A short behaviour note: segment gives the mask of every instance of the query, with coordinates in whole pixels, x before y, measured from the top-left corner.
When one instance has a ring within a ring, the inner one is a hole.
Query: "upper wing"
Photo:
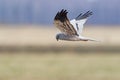
[[[71,35],[78,35],[77,32],[73,26],[70,22],[68,18],[67,19],[67,14],[68,12],[66,10],[62,9],[61,11],[57,13],[54,19],[54,23],[59,30],[60,28],[60,31],[66,34]]]
[[[91,13],[93,12],[89,11],[84,14],[80,13],[82,14],[79,15],[74,19],[70,21],[72,25],[73,25],[78,33],[79,34],[81,34],[83,29],[83,27],[85,23],[86,22],[88,17],[93,14]]]

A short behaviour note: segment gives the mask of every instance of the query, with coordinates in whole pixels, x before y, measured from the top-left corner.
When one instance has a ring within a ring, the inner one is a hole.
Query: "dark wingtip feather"
[[[82,14],[81,12],[75,19],[78,20],[79,18]]]
[[[94,14],[93,13],[92,11],[88,11],[82,15],[82,13],[74,19],[78,20],[83,19],[84,19]]]
[[[67,19],[67,12],[68,14],[67,10],[63,9],[61,11],[57,13],[54,19],[55,20],[59,20],[63,22],[63,21]]]

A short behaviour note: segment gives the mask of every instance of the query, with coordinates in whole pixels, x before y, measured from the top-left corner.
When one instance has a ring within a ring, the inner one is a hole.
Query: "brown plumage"
[[[74,29],[73,25],[72,25],[67,17],[67,13],[68,13],[66,10],[62,9],[61,11],[57,13],[54,19],[54,23],[59,30],[60,28],[60,31],[68,35],[78,35],[76,30]]]

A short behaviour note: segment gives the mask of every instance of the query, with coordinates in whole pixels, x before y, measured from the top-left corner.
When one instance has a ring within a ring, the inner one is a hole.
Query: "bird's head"
[[[59,36],[61,36],[57,34],[56,37],[57,42],[59,40]]]

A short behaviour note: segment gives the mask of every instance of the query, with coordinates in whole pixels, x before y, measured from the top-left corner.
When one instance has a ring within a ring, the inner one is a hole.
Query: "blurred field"
[[[83,52],[87,51],[86,52],[92,51],[91,52],[95,51],[110,52],[120,52],[120,36],[119,38],[120,30],[119,32],[120,28],[119,26],[85,26],[82,36],[83,35],[87,37],[90,37],[102,41],[100,42],[84,42],[80,41],[76,42],[66,41],[56,41],[55,37],[58,32],[59,34],[59,30],[56,27],[52,26],[40,26],[28,25],[24,26],[16,25],[1,25],[0,28],[0,51],[5,51],[9,52],[14,51],[27,51],[32,52],[30,51],[36,52],[34,51],[41,52],[47,52],[45,51],[51,52],[70,51]]]
[[[119,32],[120,28],[119,26],[85,26],[84,31],[83,29],[83,33],[82,35],[100,40],[101,41],[100,43],[92,42],[71,42],[61,41],[57,42],[55,38],[55,35],[60,32],[59,31],[56,27],[52,26],[36,26],[28,25],[24,26],[13,25],[9,26],[11,25],[0,25],[0,45],[17,45],[21,46],[30,45],[39,45],[43,46],[56,45],[60,46],[61,45],[70,45],[74,46],[79,45],[77,46],[82,45],[97,45],[95,44],[100,45],[120,45],[120,36],[119,38],[120,30]]]
[[[5,54],[0,54],[0,80],[120,80],[120,54],[107,54],[105,55],[100,53],[98,54],[92,54],[94,53],[88,54],[82,54],[66,53],[56,54],[52,53],[40,55],[41,54],[29,54],[29,55],[25,53],[15,54],[11,54],[7,53]]]
[[[28,26],[30,25],[25,26],[21,26],[15,25],[11,26],[7,25],[1,25],[0,30],[0,80],[120,80],[120,38],[119,36],[120,32],[120,28],[115,26],[116,27],[107,27],[103,26],[99,27],[97,26],[89,27],[85,27],[83,34],[84,35],[100,40],[102,41],[100,42],[76,42],[58,41],[58,43],[55,39],[55,36],[58,31],[55,27],[50,27],[44,26],[40,27],[36,26]]]

